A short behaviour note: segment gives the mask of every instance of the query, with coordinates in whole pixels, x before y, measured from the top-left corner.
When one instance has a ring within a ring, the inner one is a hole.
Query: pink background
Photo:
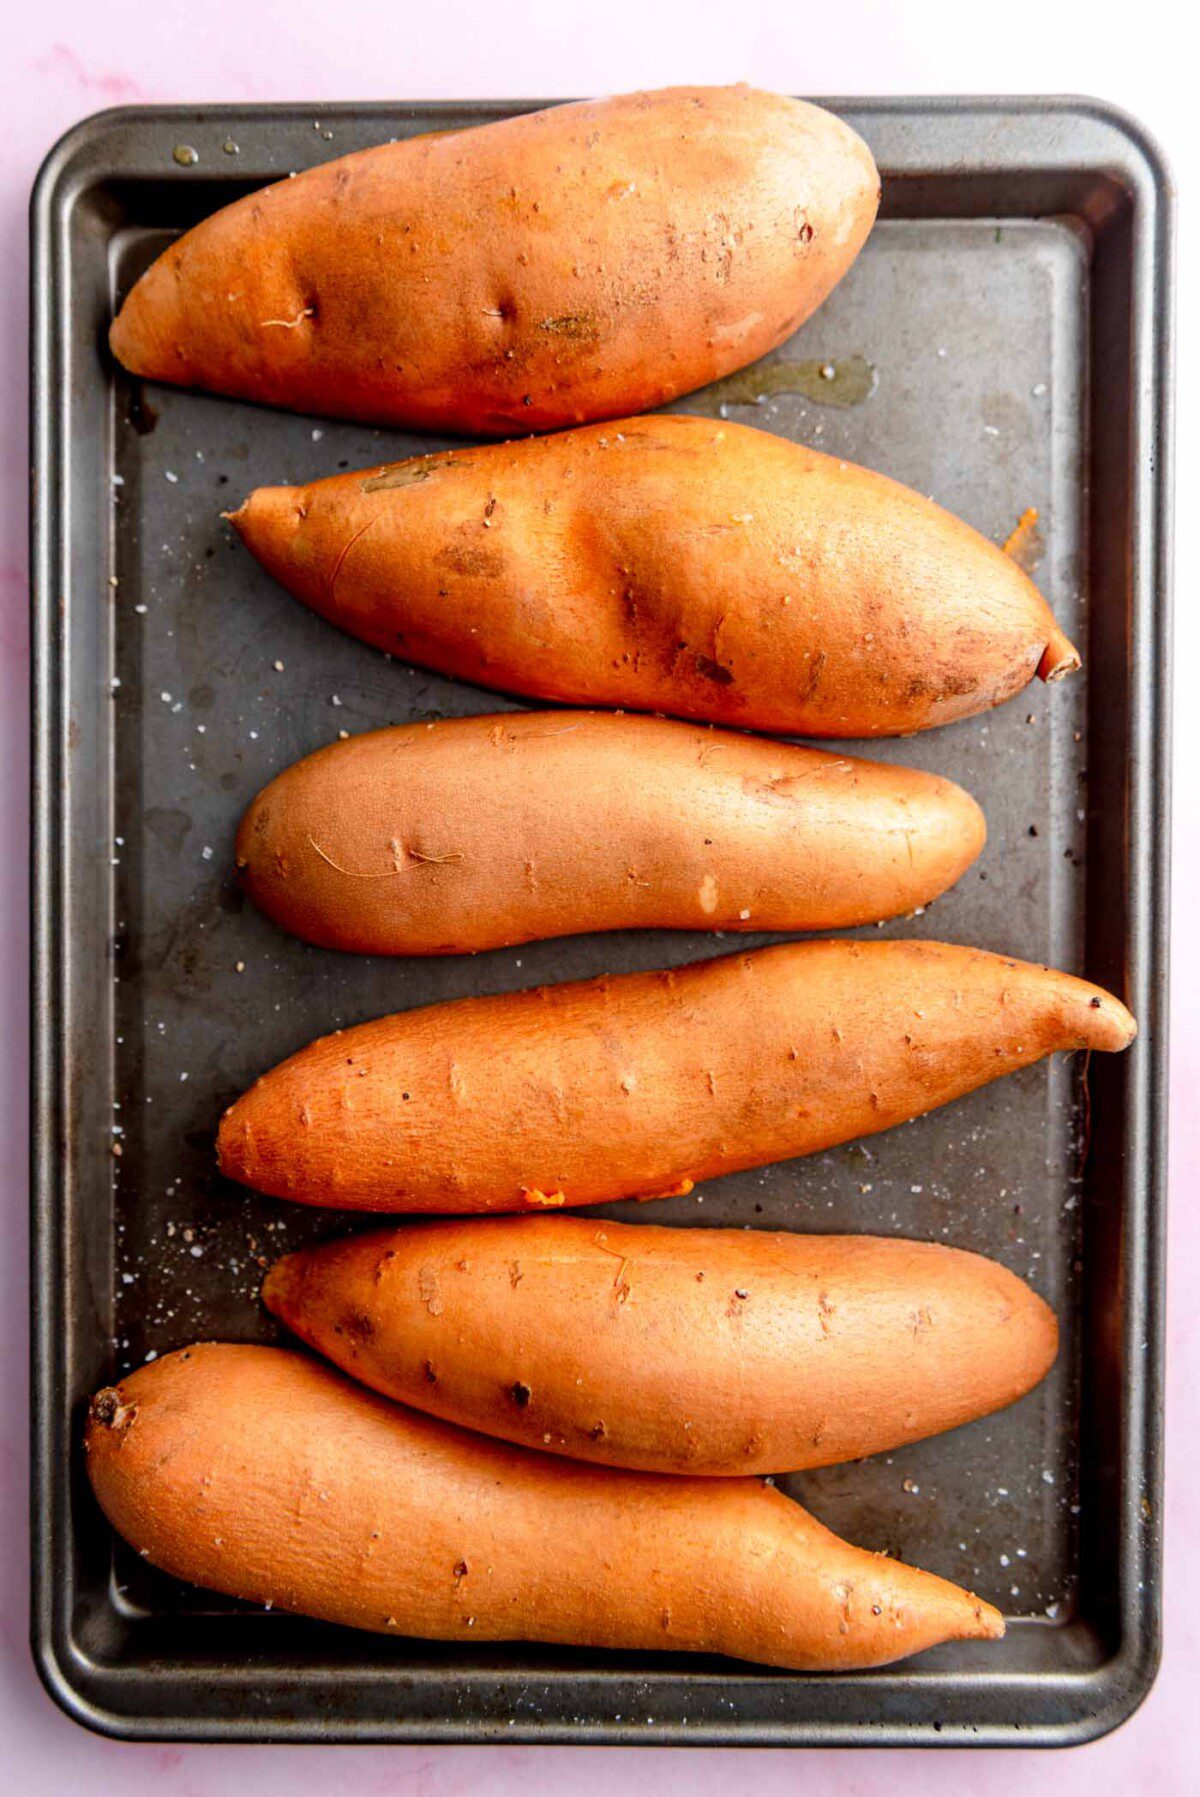
[[[1200,1746],[1194,1728],[1200,1661],[1200,1398],[1200,1309],[1189,1287],[1200,1275],[1197,1089],[1200,1085],[1200,949],[1184,923],[1191,881],[1200,877],[1200,722],[1189,701],[1185,675],[1200,653],[1196,487],[1200,471],[1195,335],[1185,330],[1180,352],[1176,809],[1171,1276],[1165,1659],[1157,1685],[1138,1715],[1107,1741],[1065,1753],[821,1753],[487,1748],[371,1749],[172,1748],[113,1744],[87,1734],[55,1710],[38,1685],[27,1651],[26,1427],[26,1022],[27,908],[26,200],[42,156],[65,127],[96,109],[132,102],[583,95],[681,81],[748,80],[796,93],[1085,92],[1116,101],[1139,116],[1163,142],[1183,193],[1178,317],[1195,319],[1200,299],[1190,213],[1200,174],[1193,70],[1174,29],[1183,9],[1164,0],[1142,0],[1117,22],[1105,7],[1088,20],[1044,0],[1007,0],[996,16],[944,0],[840,0],[825,9],[796,0],[604,0],[586,7],[563,0],[287,0],[204,0],[189,8],[148,0],[54,0],[11,10],[0,69],[0,255],[9,273],[8,302],[0,317],[0,414],[10,421],[0,443],[0,829],[0,1128],[6,1151],[0,1297],[0,1762],[12,1789],[189,1797],[254,1789],[257,1797],[325,1791],[451,1793],[604,1792],[619,1777],[629,1792],[816,1789],[840,1797],[948,1790],[1157,1794],[1200,1791]]]

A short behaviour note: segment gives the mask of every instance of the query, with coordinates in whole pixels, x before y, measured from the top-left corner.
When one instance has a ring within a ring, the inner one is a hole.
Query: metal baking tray
[[[274,1339],[256,1292],[267,1258],[339,1227],[339,1218],[252,1196],[216,1177],[212,1133],[222,1107],[258,1073],[317,1033],[395,1008],[596,972],[675,963],[733,946],[706,935],[589,936],[463,959],[379,961],[310,949],[244,906],[231,870],[239,812],[268,777],[339,730],[507,707],[508,701],[395,662],[337,632],[270,583],[219,516],[250,488],[427,450],[433,442],[134,383],[112,365],[103,340],[115,300],[172,234],[256,185],[352,148],[502,116],[514,105],[130,108],[84,121],[50,153],[33,194],[34,593],[34,1655],[53,1697],[79,1721],[124,1738],[763,1744],[1068,1743],[1098,1735],[1128,1715],[1151,1685],[1159,1654],[1167,818],[1171,191],[1159,156],[1136,123],[1088,100],[832,102],[871,144],[884,174],[883,215],[861,258],[818,315],[757,371],[681,401],[681,409],[736,418],[866,463],[925,490],[999,541],[1036,505],[1043,548],[1036,576],[1084,654],[1084,672],[1052,692],[1036,686],[995,713],[868,752],[948,773],[980,797],[992,834],[981,863],[927,913],[888,928],[1002,949],[1085,973],[1125,996],[1142,1023],[1131,1054],[1040,1064],[919,1122],[824,1155],[727,1178],[654,1208],[657,1222],[895,1233],[947,1241],[997,1256],[1051,1299],[1063,1324],[1063,1354],[1050,1379],[1011,1411],[930,1442],[785,1482],[833,1529],[972,1586],[1011,1618],[1004,1643],[945,1646],[892,1669],[835,1678],[790,1675],[712,1659],[381,1639],[239,1605],[172,1583],[115,1543],[81,1470],[80,1415],[91,1391],[154,1354],[199,1338]]]

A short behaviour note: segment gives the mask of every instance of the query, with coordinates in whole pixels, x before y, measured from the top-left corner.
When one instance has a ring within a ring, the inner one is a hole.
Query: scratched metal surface
[[[110,989],[94,969],[89,1014],[76,1022],[71,1166],[88,1169],[89,1201],[70,1248],[82,1287],[69,1398],[76,1406],[96,1383],[197,1338],[278,1339],[257,1298],[263,1269],[279,1253],[342,1228],[343,1219],[254,1195],[216,1176],[212,1139],[222,1108],[261,1072],[317,1034],[398,1008],[570,977],[670,964],[775,939],[675,933],[600,935],[430,962],[343,957],[289,939],[243,901],[232,871],[233,834],[245,804],[281,768],[345,730],[511,707],[511,701],[396,662],[338,632],[287,597],[241,548],[221,514],[258,483],[291,482],[439,446],[441,440],[302,418],[130,381],[97,358],[102,433],[102,490],[77,496],[79,578],[95,614],[73,628],[73,682],[84,668],[112,692],[108,724],[84,730],[96,768],[72,768],[72,835],[107,872],[96,939],[109,938]],[[1040,512],[1039,585],[1084,656],[1084,672],[1054,690],[1035,686],[999,711],[866,753],[946,773],[973,792],[986,810],[990,841],[978,866],[931,908],[884,931],[966,942],[1101,975],[1091,952],[1107,882],[1089,871],[1089,747],[1088,478],[1089,241],[1076,218],[885,216],[848,277],[798,337],[752,371],[679,403],[677,409],[735,418],[875,467],[917,487],[1002,542],[1029,506]],[[1087,1166],[1081,1065],[1063,1057],[1025,1070],[925,1119],[824,1155],[732,1176],[653,1207],[654,1222],[908,1235],[972,1248],[1002,1260],[1054,1304],[1063,1330],[1060,1362],[1041,1387],[1009,1411],[933,1441],[785,1481],[834,1530],[971,1586],[1019,1622],[1000,1649],[940,1649],[891,1684],[841,1683],[825,1705],[834,1739],[872,1720],[852,1691],[912,1692],[925,1680],[1055,1670],[1079,1600],[1081,1299],[1087,1290],[1080,1227],[1098,1176]],[[454,1715],[471,1680],[495,1680],[494,1727],[563,1707],[554,1681],[587,1673],[596,1656],[398,1643],[377,1642],[235,1607],[167,1580],[118,1547],[106,1577],[108,1611],[87,1624],[99,1649],[126,1625],[185,1655],[189,1639],[234,1659],[242,1642],[299,1668],[381,1669],[379,1679],[428,1677],[422,1716]],[[91,295],[98,319],[178,226],[204,210],[174,170],[144,189],[136,206],[99,208],[78,228],[97,268]],[[790,1686],[705,1662],[688,1685],[668,1660],[637,1662],[637,1690],[735,1740],[738,1712],[787,1721]],[[111,1550],[82,1489],[70,1513],[92,1575]],[[334,150],[389,135],[378,115],[336,122]],[[245,1689],[224,1701],[229,1732],[270,1726]],[[576,1738],[624,1738],[619,1722],[581,1699]],[[204,1700],[192,1697],[177,1716],[156,1710],[156,1732],[190,1732]],[[309,1732],[349,1730],[355,1702],[332,1708]],[[111,1190],[93,1150],[111,1134]],[[1081,1668],[1097,1658],[1087,1642],[1072,1649]],[[156,128],[190,142],[186,122]],[[242,143],[269,130],[261,114]]]

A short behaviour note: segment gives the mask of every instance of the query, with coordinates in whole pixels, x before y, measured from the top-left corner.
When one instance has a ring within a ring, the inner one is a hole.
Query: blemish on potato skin
[[[97,1393],[91,1404],[90,1411],[92,1420],[108,1428],[123,1431],[130,1427],[138,1415],[137,1404],[125,1403],[118,1388],[108,1387]]]
[[[394,490],[421,483],[432,477],[438,465],[421,460],[413,460],[385,468],[378,473],[363,480],[360,484],[361,491],[366,494],[382,491]]]
[[[600,325],[593,314],[579,313],[547,317],[540,322],[539,329],[545,333],[578,341],[595,341],[600,335]]]
[[[815,695],[821,679],[823,670],[827,660],[827,653],[822,649],[810,662],[805,681],[799,693],[799,698],[802,703],[810,701]]]
[[[501,550],[488,546],[477,546],[452,543],[442,548],[434,558],[435,564],[447,566],[455,573],[466,578],[496,579],[503,573],[507,559]]]
[[[734,675],[730,669],[707,655],[696,655],[695,660],[695,667],[698,674],[717,685],[728,686],[734,683]]]
[[[536,1208],[559,1207],[565,1205],[566,1199],[565,1194],[561,1192],[547,1193],[535,1188],[521,1186],[520,1195],[525,1204]]]

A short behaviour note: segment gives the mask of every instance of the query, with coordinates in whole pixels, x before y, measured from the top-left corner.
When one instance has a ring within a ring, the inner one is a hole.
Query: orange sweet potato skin
[[[875,220],[880,180],[866,145],[833,115],[811,105],[743,87],[670,89],[560,107],[459,132],[436,133],[351,154],[254,193],[210,217],[169,248],[134,287],[111,328],[112,351],[133,373],[305,411],[479,436],[534,431],[651,408],[753,361],[786,338],[815,310],[853,261]]]
[[[258,488],[232,518],[243,540],[268,571],[321,615],[379,648],[475,684],[536,697],[660,712],[754,729],[815,736],[870,737],[912,732],[978,712],[1019,692],[1035,674],[1055,678],[1080,660],[1035,586],[1009,556],[932,502],[886,477],[751,428],[686,416],[636,418],[532,441],[468,448],[295,487]]]
[[[817,1150],[900,1123],[1060,1048],[1123,1049],[1136,1029],[1121,1002],[1081,979],[988,953],[935,942],[834,940],[764,949],[663,972],[640,973],[433,1005],[338,1032],[309,1046],[264,1076],[225,1113],[217,1141],[222,1171],[264,1192],[313,1204],[392,1212],[470,1212],[595,1203],[688,1190],[693,1181]]]
[[[113,1526],[153,1563],[182,1579],[253,1601],[378,1632],[453,1640],[535,1640],[610,1648],[712,1651],[794,1669],[831,1671],[885,1663],[942,1640],[1002,1635],[1000,1613],[940,1578],[847,1545],[775,1490],[748,1479],[721,1481],[663,1478],[576,1465],[483,1439],[393,1405],[303,1356],[266,1347],[207,1344],[167,1356],[96,1395],[86,1431],[88,1469],[96,1495]]]
[[[289,930],[326,947],[386,954],[456,954],[579,932],[641,927],[741,930],[808,930],[847,927],[914,909],[942,893],[977,856],[986,833],[982,814],[966,792],[934,775],[660,719],[565,712],[472,717],[371,732],[322,749],[279,775],[250,805],[238,834],[236,856],[243,882],[259,907]]]
[[[1025,1283],[994,1261],[945,1246],[903,1240],[658,1227],[546,1216],[463,1220],[375,1232],[292,1253],[272,1267],[262,1292],[267,1306],[300,1338],[378,1392],[471,1429],[581,1460],[651,1472],[714,1475],[787,1472],[854,1459],[949,1429],[1013,1402],[1044,1377],[1058,1350],[1053,1312]]]

